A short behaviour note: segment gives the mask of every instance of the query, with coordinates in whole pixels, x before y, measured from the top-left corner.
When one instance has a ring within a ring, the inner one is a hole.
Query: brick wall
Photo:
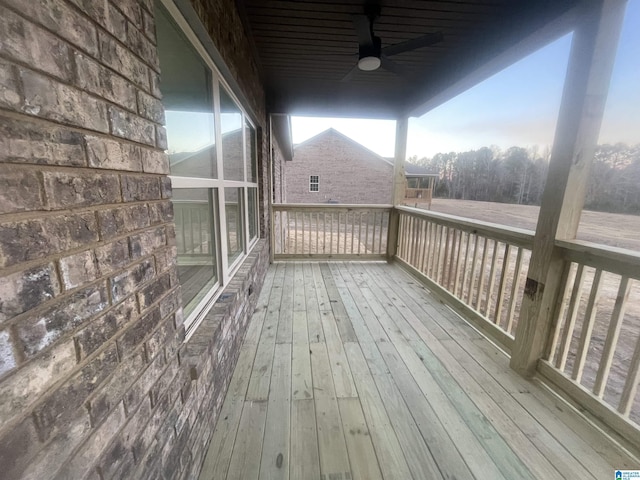
[[[286,195],[288,203],[325,203],[331,201],[344,204],[388,204],[392,202],[392,194],[393,166],[374,153],[333,129],[330,129],[296,147],[293,161],[286,164]],[[309,175],[319,175],[319,192],[309,192]]]
[[[261,239],[196,333],[185,343],[176,261],[173,216],[160,91],[152,0],[0,0],[0,464],[3,478],[196,478],[260,287],[268,261],[268,245]],[[246,38],[236,34],[219,38],[222,52],[264,121],[264,98],[252,57],[237,57],[247,50]],[[223,8],[234,26],[238,21],[232,1],[207,2],[208,8]],[[267,232],[266,189],[261,185],[262,233]],[[259,168],[265,182],[265,153],[259,151]]]

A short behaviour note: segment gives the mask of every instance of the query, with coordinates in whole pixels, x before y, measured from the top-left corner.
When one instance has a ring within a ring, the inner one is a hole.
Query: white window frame
[[[216,143],[217,179],[188,177],[169,175],[173,189],[192,189],[199,188],[214,189],[214,223],[215,254],[217,269],[217,281],[185,319],[186,336],[185,341],[189,339],[215,302],[225,287],[229,283],[241,264],[259,240],[259,223],[257,223],[256,235],[253,239],[249,238],[248,201],[248,188],[256,188],[256,215],[259,220],[259,171],[256,163],[256,182],[249,181],[247,167],[247,143],[245,121],[255,132],[254,147],[257,157],[258,153],[257,147],[258,129],[231,88],[224,79],[212,59],[172,0],[159,0],[171,18],[180,29],[204,63],[211,71],[212,90],[214,106],[214,126]],[[222,86],[241,112],[242,147],[243,151],[243,181],[224,180],[224,163],[222,147],[222,132],[220,104],[220,90]],[[225,188],[242,188],[243,195],[238,199],[241,204],[242,224],[242,252],[230,265],[228,260],[227,231],[225,204]]]
[[[319,186],[320,182],[319,180],[320,176],[318,175],[310,175],[309,178],[309,192],[312,193],[319,193]],[[315,185],[317,189],[313,191],[312,186]],[[313,180],[314,176],[316,179],[315,183]]]

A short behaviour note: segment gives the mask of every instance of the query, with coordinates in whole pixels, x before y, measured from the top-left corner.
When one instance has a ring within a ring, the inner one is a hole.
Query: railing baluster
[[[447,243],[445,247],[444,258],[445,262],[445,272],[442,273],[444,278],[446,274],[446,283],[445,285],[448,291],[451,284],[451,269],[453,266],[453,258],[456,247],[456,237],[457,231],[453,228],[449,228],[447,232]],[[449,241],[449,237],[451,237],[451,241]]]
[[[623,416],[628,416],[634,402],[640,377],[640,337],[636,340],[636,344],[627,375],[618,408],[618,410]]]
[[[416,261],[415,260],[417,249],[417,223],[418,221],[416,217],[412,217],[411,229],[411,233],[410,237],[411,241],[411,257],[410,261],[411,265],[415,266]]]
[[[494,240],[493,245],[491,266],[488,285],[486,299],[485,309],[484,313],[485,317],[490,318],[491,305],[495,283],[496,272],[498,252],[499,242],[496,240]]]
[[[594,394],[601,398],[603,397],[612,363],[616,345],[617,345],[626,309],[626,305],[630,294],[632,281],[624,275],[621,279],[613,311],[604,346],[602,355],[593,390]]]
[[[489,240],[487,237],[483,237],[483,251],[480,268],[479,278],[479,282],[476,297],[476,301],[474,305],[477,311],[481,311],[482,303],[482,296],[484,288],[485,282],[485,276],[486,264],[488,252],[488,244]]]
[[[336,254],[339,254],[340,248],[340,215],[341,215],[338,211],[337,216],[337,225],[336,223],[337,231],[337,235],[336,240],[337,242],[336,247]]]
[[[459,229],[458,242],[458,246],[456,255],[454,277],[453,289],[452,291],[454,295],[457,295],[458,289],[459,291],[461,262],[463,247],[463,240],[465,232]]]
[[[434,246],[432,258],[431,277],[435,282],[436,279],[440,252],[440,243],[441,231],[443,226],[437,223],[434,231],[433,238]]]
[[[513,328],[515,313],[517,302],[517,295],[519,291],[521,270],[522,270],[523,254],[523,249],[518,246],[516,262],[514,268],[510,300],[507,317],[506,332],[511,333]]]
[[[298,253],[298,213],[300,212],[295,212],[294,215],[294,246],[293,253],[296,254]]]
[[[365,253],[368,253],[369,245],[368,246],[369,234],[369,233],[370,213],[371,212],[367,212],[366,217],[365,230],[366,228],[365,235]]]
[[[582,293],[582,288],[584,283],[586,272],[583,264],[579,264],[577,268],[576,275],[574,281],[573,287],[561,340],[559,353],[556,362],[556,366],[559,370],[564,371],[566,364],[575,326],[580,300]]]
[[[449,237],[450,227],[445,226],[442,232],[441,243],[441,247],[439,263],[439,276],[437,277],[440,284],[444,283],[445,271],[446,261],[449,245]]]
[[[500,280],[499,284],[498,295],[496,302],[496,308],[494,314],[494,323],[497,325],[501,325],[501,319],[504,300],[504,296],[506,287],[506,276],[508,269],[510,261],[510,254],[511,244],[505,244],[505,248],[502,267]]]
[[[545,356],[551,364],[555,362],[557,348],[561,333],[564,326],[564,322],[572,287],[575,280],[576,269],[574,264],[570,262],[565,262],[559,285],[562,285],[562,294],[558,296],[558,300],[554,309],[554,316],[555,324],[549,345],[547,346]]]
[[[425,220],[424,245],[424,252],[422,264],[421,272],[426,275],[427,273],[429,264],[430,242],[431,223],[429,220]]]
[[[584,369],[586,359],[591,338],[597,310],[597,306],[600,296],[602,273],[602,269],[596,269],[584,319],[577,354],[572,373],[572,379],[579,383],[581,380]]]
[[[451,240],[451,247],[450,256],[447,275],[447,283],[446,288],[451,291],[452,287],[454,272],[454,268],[456,253],[456,249],[458,245],[457,240],[459,230],[456,229],[452,231]]]
[[[382,249],[382,238],[383,238],[382,234],[382,230],[384,226],[384,212],[380,212],[380,230],[378,238],[378,252],[376,252],[381,254],[381,253],[385,251]]]
[[[477,260],[478,252],[478,246],[479,236],[476,234],[474,234],[472,262],[471,267],[469,285],[467,293],[467,301],[466,299],[467,304],[471,305],[473,298],[473,289],[475,282],[475,276]]]
[[[420,221],[420,235],[419,233],[420,241],[419,254],[418,263],[415,267],[421,272],[423,272],[425,255],[426,255],[426,232],[427,224],[426,220],[422,219]]]
[[[466,231],[465,240],[465,253],[463,259],[461,283],[459,298],[461,298],[464,296],[465,282],[467,274],[467,269],[471,240],[471,233]]]
[[[344,230],[343,228],[344,233],[343,250],[343,254],[347,254],[347,248],[348,230],[347,226],[348,220],[348,212],[347,210],[344,214]]]

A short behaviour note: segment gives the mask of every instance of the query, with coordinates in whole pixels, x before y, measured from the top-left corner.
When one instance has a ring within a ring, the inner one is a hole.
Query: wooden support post
[[[393,177],[392,204],[395,206],[402,204],[405,196],[406,181],[404,163],[405,164],[408,129],[408,118],[401,118],[396,121],[395,149]],[[390,211],[389,220],[387,247],[387,260],[391,261],[396,254],[397,248],[399,225],[399,212],[394,208]]]
[[[585,11],[574,33],[568,68],[550,162],[546,186],[543,194],[522,305],[511,360],[511,367],[520,373],[529,376],[535,372],[538,360],[543,356],[551,331],[557,297],[563,288],[561,281],[564,264],[555,247],[555,239],[575,239],[584,202],[585,193],[602,119],[626,4],[625,0],[603,0],[584,5]]]

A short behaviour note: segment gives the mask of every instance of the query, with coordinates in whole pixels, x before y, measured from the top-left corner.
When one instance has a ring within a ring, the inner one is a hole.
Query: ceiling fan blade
[[[365,15],[353,15],[352,19],[356,32],[358,38],[358,42],[360,46],[369,46],[373,45],[373,38],[372,25],[370,19]]]
[[[391,60],[384,55],[382,55],[380,59],[381,61],[381,67],[390,72],[404,79],[406,79],[409,75],[406,69],[400,66],[396,63]]]
[[[346,82],[350,81],[354,74],[358,72],[356,71],[359,71],[358,65],[356,64],[340,81],[342,82]]]
[[[438,32],[434,33],[430,33],[417,38],[386,47],[382,49],[382,53],[389,56],[410,51],[435,44],[443,40],[443,36],[442,32]]]

